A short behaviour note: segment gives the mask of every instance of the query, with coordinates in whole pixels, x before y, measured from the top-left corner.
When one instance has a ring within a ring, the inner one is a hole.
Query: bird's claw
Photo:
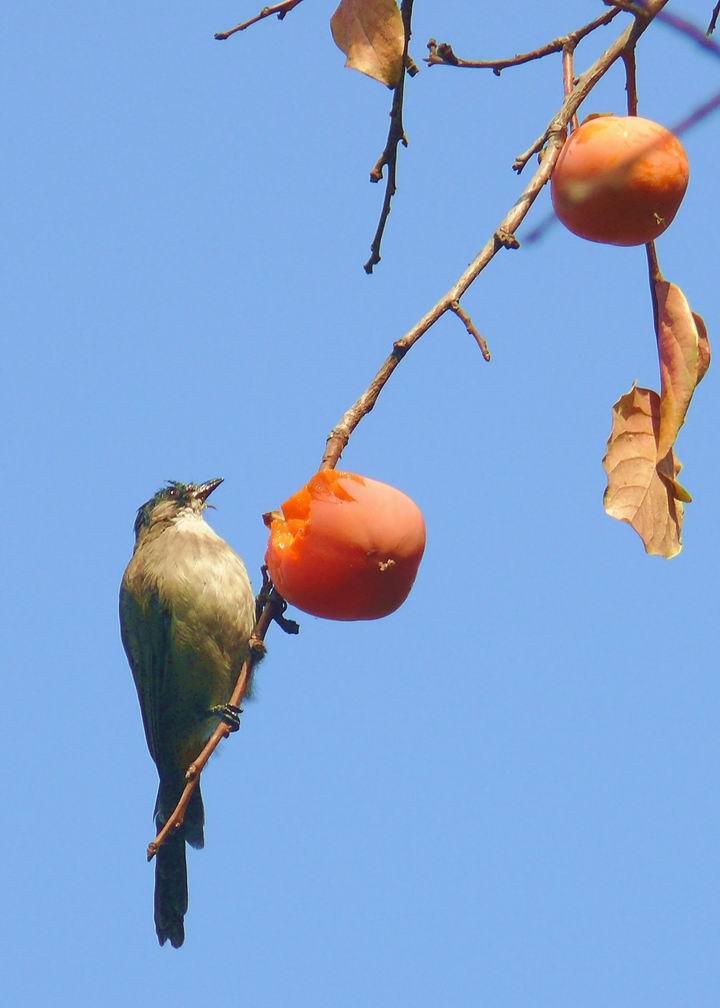
[[[244,711],[239,707],[230,703],[223,705],[217,705],[211,709],[211,712],[226,724],[231,732],[239,731],[240,723],[240,714]]]

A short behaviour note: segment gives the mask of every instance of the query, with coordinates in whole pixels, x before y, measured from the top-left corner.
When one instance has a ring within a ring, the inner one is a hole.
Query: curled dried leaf
[[[701,382],[705,375],[710,365],[711,359],[711,350],[706,327],[703,318],[698,314],[694,312],[692,313],[698,332],[698,342],[699,362],[697,384]]]
[[[655,391],[635,386],[619,399],[612,408],[613,424],[603,465],[608,475],[608,484],[604,497],[604,506],[608,515],[629,524],[640,536],[648,554],[670,558],[678,554],[682,548],[681,537],[683,517],[683,503],[691,498],[676,480],[682,467],[671,448],[658,463],[658,448],[661,423],[661,399]]]
[[[395,87],[399,82],[403,73],[404,29],[400,12],[395,0],[342,0],[331,19],[331,33],[336,44],[346,55],[346,66],[357,70],[391,87]]]
[[[695,389],[707,369],[709,362],[709,346],[704,325],[701,318],[692,312],[686,299],[679,287],[666,281],[660,281],[654,284],[658,309],[658,347],[661,381],[661,406],[658,457],[662,458],[672,447],[683,423]],[[701,352],[701,328],[703,347]]]

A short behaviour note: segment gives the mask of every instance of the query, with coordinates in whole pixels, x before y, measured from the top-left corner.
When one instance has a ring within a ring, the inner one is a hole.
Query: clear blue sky
[[[190,907],[183,949],[158,948],[152,922],[152,869],[145,862],[156,783],[117,626],[117,588],[132,547],[134,510],[166,479],[225,478],[210,522],[243,554],[256,580],[266,535],[259,516],[296,490],[317,467],[328,430],[365,385],[391,345],[447,288],[485,241],[523,186],[509,166],[542,130],[562,99],[558,57],[495,76],[433,68],[408,81],[406,123],[412,146],[401,154],[398,195],[376,275],[362,273],[383,192],[366,178],[385,140],[390,92],[343,67],[327,25],[334,4],[305,3],[281,23],[267,21],[223,44],[211,35],[256,12],[260,1],[63,3],[9,7],[0,76],[6,96],[2,199],[5,436],[4,671],[3,987],[9,1005],[203,1005],[218,997],[250,1006],[583,1008],[715,1008],[720,987],[717,646],[720,488],[716,370],[702,384],[677,445],[689,491],[683,554],[671,562],[648,558],[632,531],[604,516],[602,463],[612,404],[632,384],[658,384],[644,253],[583,243],[556,225],[541,242],[498,257],[464,302],[494,351],[488,365],[452,317],[437,325],[407,357],[345,454],[344,467],[396,484],[416,499],[426,515],[429,545],[414,591],[400,613],[374,624],[333,624],[304,617],[299,639],[275,632],[243,725],[206,772],[207,849],[190,853]],[[600,3],[477,5],[448,1],[417,4],[413,51],[419,61],[428,37],[451,41],[459,54],[492,58],[531,48],[595,17]],[[663,269],[718,332],[717,116],[685,136],[693,177],[681,213],[658,247]],[[658,24],[639,48],[640,112],[671,126],[718,88],[720,63]],[[624,111],[623,74],[616,68],[582,111]],[[578,53],[580,70],[621,30],[606,27]],[[712,2],[672,5],[705,25]],[[544,192],[527,226],[549,213]]]

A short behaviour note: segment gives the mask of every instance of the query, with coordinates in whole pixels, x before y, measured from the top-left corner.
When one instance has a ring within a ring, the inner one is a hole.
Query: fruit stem
[[[659,310],[657,296],[657,285],[665,280],[660,268],[654,241],[650,242],[645,245],[648,267],[649,281],[653,311],[653,318],[656,341],[659,341]]]
[[[575,87],[574,58],[575,43],[570,41],[566,41],[563,46],[562,54],[563,76],[563,93],[565,100]],[[568,131],[570,135],[578,126],[578,121],[577,112],[574,112],[568,125]]]
[[[636,75],[635,44],[633,44],[623,53],[622,57],[625,69],[626,80],[627,108],[629,116],[637,116],[638,112],[637,80]]]

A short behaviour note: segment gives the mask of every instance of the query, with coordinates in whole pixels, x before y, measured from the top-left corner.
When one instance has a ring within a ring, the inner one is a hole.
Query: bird
[[[203,518],[208,498],[224,480],[219,478],[198,484],[170,481],[138,509],[134,526],[135,540],[133,555],[123,575],[120,592],[120,619],[121,637],[137,691],[148,749],[157,769],[159,781],[154,817],[158,832],[171,815],[184,788],[186,770],[202,750],[221,717],[233,729],[238,727],[239,710],[228,703],[248,650],[255,621],[255,596],[243,561]],[[156,851],[154,921],[160,946],[168,940],[175,949],[183,945],[188,896],[185,843],[200,849],[204,844],[204,811],[199,785],[187,806],[184,822]]]

